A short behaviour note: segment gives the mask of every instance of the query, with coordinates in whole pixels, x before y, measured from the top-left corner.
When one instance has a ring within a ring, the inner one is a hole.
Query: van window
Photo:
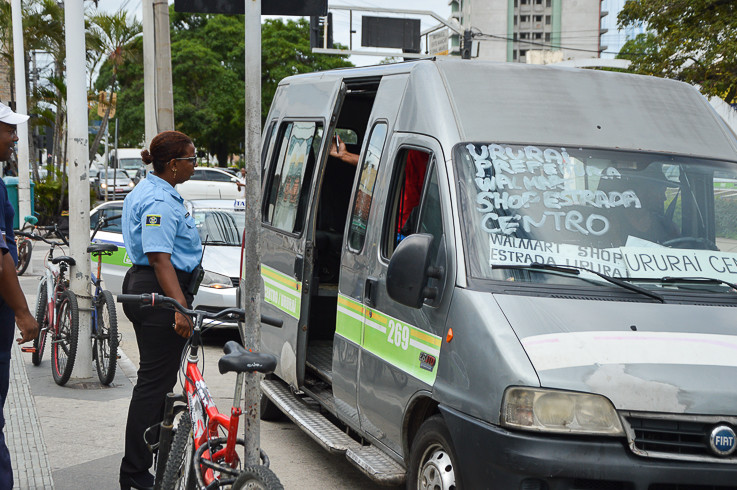
[[[276,121],[275,120],[270,123],[268,128],[266,131],[266,138],[263,145],[262,150],[261,156],[262,164],[262,180],[266,177],[268,163],[267,160],[268,149],[274,137],[277,127]]]
[[[292,233],[299,233],[303,230],[304,217],[310,190],[310,184],[323,133],[322,125],[316,122],[299,121],[301,122],[287,122],[282,125],[281,137],[275,163],[270,175],[270,182],[267,188],[268,195],[263,212],[263,221],[274,227]]]
[[[387,202],[387,216],[384,227],[382,242],[382,257],[389,259],[397,245],[403,238],[416,231],[419,214],[419,205],[426,173],[431,154],[427,151],[419,149],[406,149],[400,150],[395,163],[395,169]]]
[[[358,187],[350,221],[348,243],[351,250],[360,251],[364,244],[367,225],[377,174],[387,132],[387,124],[382,122],[375,125],[372,131],[361,168]]]
[[[438,253],[439,246],[443,239],[443,230],[441,202],[438,183],[437,170],[433,160],[426,187],[424,191],[422,204],[419,221],[416,228],[412,232],[429,234],[433,236],[433,240],[431,248],[432,265],[437,265]]]

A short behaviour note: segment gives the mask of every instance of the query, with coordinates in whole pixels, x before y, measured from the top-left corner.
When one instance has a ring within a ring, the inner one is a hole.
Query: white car
[[[194,307],[210,311],[217,311],[224,308],[236,306],[238,288],[240,276],[241,252],[241,245],[245,223],[245,200],[211,200],[209,201],[187,201],[185,204],[195,220],[204,248],[202,263],[205,273],[204,277],[193,303]],[[91,233],[101,215],[107,219],[95,236],[94,241],[118,244],[119,250],[111,255],[103,257],[102,275],[104,287],[116,295],[122,293],[122,282],[126,272],[132,264],[126,252],[122,236],[121,218],[123,201],[111,201],[96,207],[90,213],[90,227]],[[236,327],[236,324],[223,323],[224,327]]]
[[[244,192],[243,187],[239,187],[238,183],[243,184],[243,181],[226,170],[218,168],[200,167],[195,168],[193,176],[186,182],[177,185],[176,189],[184,199],[189,200],[214,199],[228,199],[233,200],[244,198]]]

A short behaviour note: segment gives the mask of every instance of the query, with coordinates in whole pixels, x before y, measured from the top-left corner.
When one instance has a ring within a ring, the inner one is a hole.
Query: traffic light
[[[312,49],[317,48],[324,48],[324,22],[327,22],[327,48],[333,48],[333,36],[332,13],[328,13],[326,17],[316,16],[310,16],[310,46]]]
[[[472,47],[472,41],[473,35],[471,30],[465,30],[463,36],[463,44],[461,48],[461,59],[471,59]]]

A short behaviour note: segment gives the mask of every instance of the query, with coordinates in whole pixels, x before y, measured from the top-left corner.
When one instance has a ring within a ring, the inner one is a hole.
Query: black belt
[[[153,274],[155,269],[149,265],[140,265],[134,264],[131,268],[131,272],[147,272]],[[175,268],[175,271],[180,282],[186,283],[190,280],[192,273],[180,270]]]

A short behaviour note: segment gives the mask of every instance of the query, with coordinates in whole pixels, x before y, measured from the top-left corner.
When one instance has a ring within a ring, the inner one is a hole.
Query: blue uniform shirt
[[[163,252],[171,254],[171,262],[175,269],[190,273],[200,262],[202,254],[202,244],[193,218],[183,205],[183,199],[171,185],[151,172],[146,179],[141,181],[124,200],[122,218],[124,243],[132,263],[138,265],[150,265],[146,253],[155,252]]]

